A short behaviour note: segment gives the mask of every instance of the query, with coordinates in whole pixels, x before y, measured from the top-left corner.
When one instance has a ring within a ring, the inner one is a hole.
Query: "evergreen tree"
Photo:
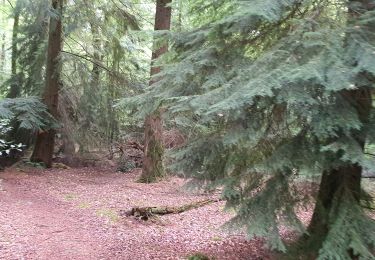
[[[129,117],[124,115],[123,111],[113,108],[116,100],[131,93],[138,93],[147,86],[150,67],[150,57],[149,50],[152,44],[152,38],[136,32],[149,23],[151,27],[151,10],[144,9],[144,4],[140,5],[140,1],[106,1],[100,0],[90,1],[66,1],[64,19],[64,43],[66,47],[59,56],[61,60],[61,70],[60,79],[62,87],[59,91],[58,119],[63,127],[58,132],[58,136],[62,136],[64,149],[68,156],[73,152],[73,144],[78,143],[81,151],[86,152],[96,148],[107,149],[113,154],[112,148],[121,135],[126,135],[120,128],[121,124],[129,125]],[[12,61],[9,57],[4,64],[7,71],[1,75],[1,91],[8,97],[43,96],[45,83],[47,56],[48,30],[50,16],[55,14],[50,11],[50,0],[28,1],[24,0],[5,1],[2,7],[10,16],[1,15],[8,25],[3,28],[9,38],[5,47],[7,58],[12,53]],[[17,131],[12,139],[24,143],[31,144],[34,136],[26,130],[21,133]],[[20,18],[14,20],[10,24],[8,18]],[[151,2],[145,6],[152,6]],[[12,32],[12,23],[14,27]]]
[[[224,185],[223,196],[227,201],[227,206],[236,209],[237,215],[232,220],[230,226],[245,226],[250,237],[259,236],[266,238],[271,248],[286,251],[285,246],[279,235],[279,226],[287,224],[304,234],[302,241],[314,252],[319,253],[319,259],[374,259],[372,252],[375,245],[375,224],[361,206],[360,178],[362,169],[374,169],[373,161],[365,155],[365,146],[375,142],[375,119],[372,102],[372,94],[375,82],[375,0],[279,0],[222,1],[205,1],[206,10],[216,9],[215,15],[202,17],[197,29],[177,33],[174,37],[171,63],[158,75],[160,79],[149,92],[131,99],[132,105],[142,108],[141,114],[158,110],[160,106],[167,107],[170,121],[177,124],[189,134],[190,140],[186,146],[172,156],[175,162],[172,168],[208,185]],[[306,231],[294,212],[300,196],[295,188],[297,176],[305,178],[322,177],[312,221]]]
[[[31,1],[21,0],[17,0],[13,11],[15,16],[18,11],[19,19],[18,30],[13,30],[14,36],[15,44],[12,43],[12,47],[17,47],[17,52],[14,60],[16,64],[14,68],[16,73],[12,75],[8,82],[9,87],[13,86],[10,90],[17,88],[16,92],[22,96],[40,96],[42,95],[45,82],[45,68],[47,53],[48,29],[48,23],[50,14],[50,1],[48,0]]]

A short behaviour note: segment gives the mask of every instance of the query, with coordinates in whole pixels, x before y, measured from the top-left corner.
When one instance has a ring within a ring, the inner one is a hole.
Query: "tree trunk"
[[[146,117],[145,124],[145,128],[144,139],[145,137],[144,152],[142,174],[139,181],[141,182],[148,183],[154,182],[165,175],[165,171],[163,165],[163,160],[164,148],[162,142],[163,127],[162,126],[161,114],[154,113],[153,115]]]
[[[329,232],[331,222],[338,217],[333,211],[334,206],[341,203],[333,201],[338,198],[343,199],[348,198],[347,194],[344,194],[345,191],[350,191],[352,197],[354,197],[356,202],[359,203],[359,199],[361,188],[360,184],[361,180],[361,167],[357,165],[350,165],[329,171],[325,171],[322,176],[317,200],[311,221],[308,228],[309,238],[309,247],[314,250],[321,249],[323,238],[327,236]]]
[[[85,101],[87,102],[86,106],[88,106],[87,113],[84,125],[85,128],[89,129],[96,118],[97,112],[97,108],[99,100],[98,96],[100,92],[99,86],[100,82],[100,68],[97,63],[101,61],[101,43],[98,25],[94,22],[91,22],[90,24],[92,36],[93,44],[92,42],[93,51],[93,55],[94,61],[91,73],[91,78],[89,86],[85,86],[84,93],[86,97]]]
[[[12,48],[11,69],[11,73],[12,79],[9,92],[7,96],[9,98],[15,98],[20,96],[21,94],[20,81],[19,83],[17,72],[17,64],[18,54],[17,43],[19,27],[19,18],[20,14],[18,8],[16,7],[14,18],[12,37]]]
[[[362,166],[355,164],[349,164],[323,173],[315,207],[312,218],[308,230],[309,235],[307,245],[311,250],[317,250],[322,247],[322,242],[329,232],[332,225],[338,216],[338,212],[337,207],[344,204],[347,200],[360,206],[361,182]],[[363,124],[368,123],[372,106],[372,101],[371,88],[364,87],[357,90],[347,91],[340,93],[357,111],[359,118]],[[366,133],[363,129],[353,133],[353,136],[363,150],[366,142]],[[354,258],[354,253],[349,250],[349,254]]]
[[[4,79],[5,72],[6,58],[6,36],[5,29],[3,33],[1,36],[1,42],[0,59],[0,85]],[[0,22],[2,23],[6,23],[6,21],[3,15],[3,19]],[[2,5],[5,5],[5,0],[3,0],[2,3]]]
[[[3,73],[4,73],[5,69],[5,59],[6,55],[5,46],[6,37],[5,33],[3,33],[1,41],[2,42],[1,44],[0,61],[0,72]]]
[[[48,51],[47,58],[46,79],[45,92],[44,90],[43,100],[52,116],[57,117],[58,115],[58,93],[60,86],[60,54],[62,47],[62,16],[63,0],[52,0],[52,7],[59,16],[51,16],[49,28]],[[56,131],[51,129],[46,131],[38,133],[36,142],[32,156],[30,161],[37,162],[43,162],[48,167],[52,167],[52,161],[54,146],[55,135]]]
[[[83,122],[81,126],[81,131],[85,132],[90,131],[92,127],[98,119],[98,107],[100,91],[99,84],[100,86],[100,75],[101,69],[97,63],[102,61],[101,50],[101,43],[100,36],[99,27],[96,22],[90,22],[91,33],[92,35],[93,58],[94,62],[92,65],[90,83],[84,86],[83,95],[81,98],[81,110],[83,110],[84,118]],[[84,136],[80,137],[82,152],[90,152],[90,135]],[[89,5],[89,1],[85,4]]]
[[[165,175],[165,171],[163,165],[163,161],[164,149],[162,141],[163,125],[161,117],[161,111],[159,111],[154,114],[147,116],[145,120],[145,135],[144,133],[145,141],[145,150],[143,162],[142,174],[139,181],[149,183],[154,182]],[[171,8],[167,6],[173,0],[157,0],[155,19],[155,30],[169,30],[171,22]],[[151,77],[160,72],[160,67],[154,66],[154,61],[168,51],[168,44],[166,43],[152,52],[151,76],[150,85],[152,85],[156,80]],[[155,41],[153,46],[156,46]]]
[[[156,7],[155,22],[154,29],[155,31],[162,30],[170,30],[171,20],[171,7],[166,6],[168,5],[173,1],[171,0],[157,0]],[[168,44],[166,43],[161,46],[155,50],[153,51],[152,56],[151,73],[150,71],[151,76],[153,76],[158,73],[160,72],[160,67],[156,66],[154,66],[154,61],[162,55],[168,51]],[[151,80],[150,85],[154,83],[156,81]],[[155,40],[154,43],[154,47],[158,46],[157,45]]]
[[[3,79],[4,79],[3,76],[5,71],[5,67],[6,61],[5,63],[6,55],[6,51],[5,47],[6,39],[6,35],[5,31],[4,31],[1,37],[1,43],[0,60],[0,73],[3,75],[0,75],[0,84]],[[5,0],[3,0],[2,3],[2,5],[5,5]],[[5,23],[5,20],[2,19],[1,23]]]

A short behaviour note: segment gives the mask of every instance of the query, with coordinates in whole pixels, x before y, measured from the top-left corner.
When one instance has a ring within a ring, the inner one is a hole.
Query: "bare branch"
[[[83,59],[92,63],[96,65],[110,73],[112,73],[114,72],[107,67],[96,61],[81,55],[74,53],[66,51],[60,51],[63,53],[73,56]]]
[[[11,7],[13,10],[14,8],[14,7],[12,3],[8,0],[7,1]]]

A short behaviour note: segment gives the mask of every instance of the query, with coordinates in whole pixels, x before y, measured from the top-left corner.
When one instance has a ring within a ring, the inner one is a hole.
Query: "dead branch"
[[[126,145],[128,147],[139,150],[143,152],[144,150],[144,146],[140,144],[137,142],[133,141],[129,141]]]
[[[222,201],[219,199],[208,199],[200,201],[191,203],[180,206],[170,207],[166,206],[156,207],[134,207],[129,211],[120,211],[120,215],[131,216],[142,219],[142,220],[146,221],[151,217],[152,217],[156,215],[177,214],[190,210],[205,206],[206,205],[220,201]]]

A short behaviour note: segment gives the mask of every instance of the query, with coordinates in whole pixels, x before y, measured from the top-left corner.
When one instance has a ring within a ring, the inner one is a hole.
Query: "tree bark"
[[[59,16],[51,16],[50,20],[47,59],[46,78],[46,83],[43,98],[43,100],[52,116],[57,117],[58,115],[58,94],[60,87],[60,54],[62,47],[62,18],[63,0],[52,0],[52,8]],[[52,160],[54,147],[54,143],[56,131],[53,129],[49,129],[49,130],[38,133],[36,142],[32,156],[30,161],[37,162],[43,162],[49,169],[52,165]]]
[[[161,114],[161,110],[151,115],[148,115],[145,120],[145,135],[144,133],[145,141],[145,150],[143,162],[142,174],[139,181],[148,183],[157,181],[165,175],[165,170],[163,164],[164,147],[162,141],[163,126]],[[171,8],[168,6],[173,0],[157,0],[155,19],[155,31],[160,30],[169,30],[171,23]],[[150,86],[157,80],[153,76],[160,72],[160,67],[154,65],[155,60],[168,51],[168,44],[166,43],[152,52],[152,57]],[[153,46],[156,46],[155,41]]]
[[[4,73],[5,71],[5,65],[6,53],[5,46],[6,38],[6,34],[4,31],[1,37],[1,43],[0,60],[0,73]],[[3,79],[3,75],[1,75],[0,78],[1,81]],[[3,0],[2,3],[4,6],[5,2],[5,1]],[[5,21],[0,21],[3,22]]]
[[[310,236],[318,239],[319,241],[328,234],[330,226],[330,219],[337,217],[330,215],[334,203],[334,198],[346,197],[337,193],[341,193],[348,189],[359,204],[361,174],[362,168],[357,165],[349,165],[347,166],[338,168],[330,171],[326,171],[323,173],[319,189],[317,200],[313,214],[312,219],[308,228],[308,232]],[[319,244],[318,248],[320,248]]]
[[[5,61],[6,55],[5,46],[6,36],[4,32],[3,35],[1,37],[1,43],[2,41],[1,45],[0,60],[0,71],[3,73],[5,70]]]
[[[155,31],[162,30],[170,30],[171,22],[171,7],[167,6],[173,1],[171,0],[157,0],[156,7],[155,22],[154,29]],[[154,50],[152,54],[151,73],[150,71],[151,76],[153,76],[158,73],[160,72],[160,67],[154,65],[155,60],[168,51],[168,45],[167,43]],[[154,48],[157,46],[156,41],[154,41]],[[150,83],[151,86],[154,82],[152,79]]]
[[[151,183],[156,181],[164,176],[165,172],[163,164],[163,160],[164,148],[162,142],[163,127],[160,113],[155,113],[146,117],[145,122],[145,131],[144,136],[145,140],[144,149],[144,154],[142,172],[139,182]]]

